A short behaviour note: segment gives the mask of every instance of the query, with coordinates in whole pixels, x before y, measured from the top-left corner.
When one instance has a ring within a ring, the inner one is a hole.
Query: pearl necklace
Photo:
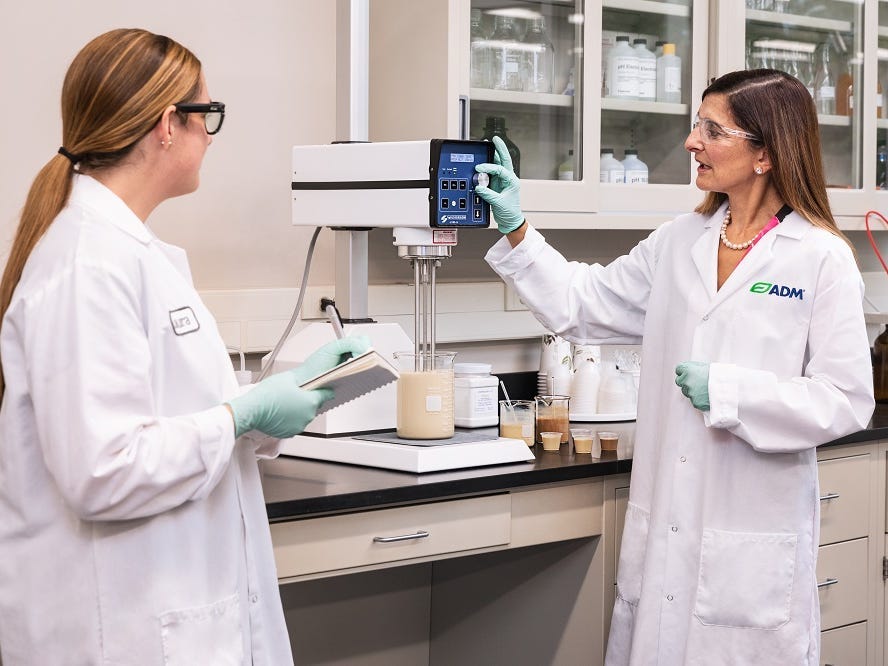
[[[755,238],[750,239],[744,242],[745,243],[736,244],[729,241],[726,234],[726,230],[731,221],[731,213],[730,208],[728,208],[721,226],[720,238],[723,245],[730,249],[739,251],[747,249],[752,245]]]

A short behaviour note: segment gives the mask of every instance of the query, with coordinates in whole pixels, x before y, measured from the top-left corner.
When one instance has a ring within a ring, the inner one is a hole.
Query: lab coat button
[[[678,527],[676,525],[672,525],[671,527],[671,531],[673,532],[677,532],[678,531]]]
[[[681,462],[686,462],[686,458],[685,456],[681,456],[680,459]]]
[[[666,597],[666,598],[668,601],[672,601],[674,597],[670,594],[669,593]]]
[[[254,594],[250,596],[250,599],[251,603],[258,603],[259,598],[257,594]]]
[[[702,316],[703,321],[708,321],[709,317],[709,314],[706,314]]]

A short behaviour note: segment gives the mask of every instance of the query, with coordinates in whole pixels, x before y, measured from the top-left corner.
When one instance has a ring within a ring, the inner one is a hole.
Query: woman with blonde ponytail
[[[121,28],[98,36],[77,53],[62,86],[62,146],[38,174],[27,197],[0,288],[0,656],[4,666],[67,664],[291,664],[292,659],[279,593],[256,457],[277,455],[278,439],[300,433],[331,393],[298,389],[304,379],[336,365],[343,354],[364,352],[367,339],[346,338],[315,351],[300,368],[273,376],[241,391],[215,321],[194,288],[184,251],[160,241],[145,224],[152,211],[165,200],[196,190],[203,156],[224,119],[225,105],[211,100],[198,58],[172,39],[142,30]]]

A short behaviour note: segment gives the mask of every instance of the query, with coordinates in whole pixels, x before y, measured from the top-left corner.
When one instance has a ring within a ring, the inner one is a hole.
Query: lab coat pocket
[[[212,664],[216,666],[243,666],[243,640],[240,622],[240,608],[238,594],[207,605],[168,611],[160,615],[164,662],[168,666],[193,666],[197,664]]]
[[[704,530],[703,534],[695,614],[699,621],[705,625],[772,630],[779,628],[789,620],[798,538],[796,534],[776,533],[745,533],[714,530]]]
[[[617,596],[632,605],[637,605],[641,595],[644,565],[644,556],[649,527],[650,513],[630,501],[627,506],[619,560],[617,579]]]

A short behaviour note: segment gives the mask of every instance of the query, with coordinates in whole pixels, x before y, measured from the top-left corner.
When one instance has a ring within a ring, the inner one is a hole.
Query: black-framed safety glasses
[[[225,104],[220,102],[212,101],[207,103],[178,103],[174,105],[177,111],[181,113],[202,113],[207,134],[212,135],[218,133],[222,126],[225,115]]]

